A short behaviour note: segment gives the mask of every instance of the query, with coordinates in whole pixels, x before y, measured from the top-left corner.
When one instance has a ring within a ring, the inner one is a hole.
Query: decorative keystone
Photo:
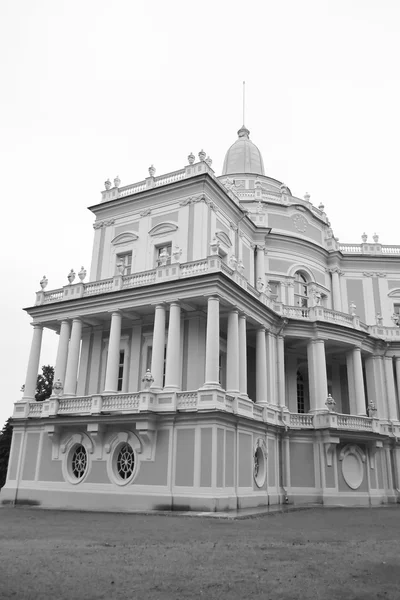
[[[48,280],[45,275],[44,275],[42,279],[40,281],[40,285],[43,290],[45,289],[48,284]]]

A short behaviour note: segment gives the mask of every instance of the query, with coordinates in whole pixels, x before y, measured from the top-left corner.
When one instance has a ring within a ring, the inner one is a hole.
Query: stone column
[[[219,340],[220,336],[219,313],[219,301],[218,297],[208,297],[207,319],[206,340],[206,357],[205,380],[204,387],[212,388],[215,387],[220,387],[219,378],[219,354],[220,344]]]
[[[66,368],[64,387],[64,396],[75,396],[76,392],[80,349],[82,329],[82,323],[80,318],[74,318],[72,322],[71,338],[69,343],[68,356]]]
[[[121,335],[121,325],[122,317],[120,312],[116,311],[112,312],[111,319],[110,334],[109,338],[107,359],[105,379],[104,393],[109,394],[117,393],[118,383],[119,360]]]
[[[37,378],[38,374],[43,330],[43,326],[37,324],[33,326],[33,334],[25,382],[24,391],[22,399],[27,401],[34,400],[36,391]]]
[[[362,365],[362,361],[361,352],[360,348],[355,347],[352,351],[353,368],[354,384],[354,389],[356,409],[356,414],[360,416],[366,416],[366,406],[364,384]]]
[[[240,372],[239,340],[239,323],[238,310],[234,309],[229,312],[227,328],[227,365],[226,390],[229,394],[238,395],[240,390],[239,386]]]
[[[340,289],[340,278],[338,269],[331,269],[332,281],[332,288],[333,308],[335,311],[342,312],[341,294]]]
[[[164,304],[158,304],[155,309],[155,314],[153,334],[152,359],[151,362],[151,371],[154,381],[151,387],[157,390],[161,390],[163,386],[164,357],[165,353],[165,332],[166,310]]]
[[[181,357],[180,349],[181,339],[181,309],[178,302],[171,302],[170,307],[168,335],[166,361],[165,384],[165,389],[171,390],[178,390],[181,388],[180,381]]]
[[[347,376],[348,386],[349,408],[349,414],[353,415],[357,414],[357,409],[355,397],[354,369],[353,364],[353,355],[351,350],[346,355],[346,362]]]
[[[384,397],[382,397],[382,389],[384,389],[384,383],[382,379],[382,360],[380,356],[373,355],[375,356],[369,356],[365,361],[366,383],[368,394],[368,402],[375,404],[377,411],[374,415],[381,419],[387,418],[387,416],[385,408]]]
[[[243,313],[239,317],[239,388],[241,396],[247,396],[247,344],[246,321],[246,317]]]
[[[71,323],[67,320],[62,320],[60,330],[58,346],[55,369],[54,378],[55,383],[59,378],[64,386],[65,380],[66,368],[67,364],[68,348],[70,336],[71,328]]]
[[[267,382],[266,337],[266,333],[265,328],[261,327],[256,331],[256,403],[263,403],[267,402]]]
[[[325,403],[327,396],[327,377],[324,340],[319,339],[309,340],[307,347],[309,382],[310,404],[310,412],[317,411],[323,411],[327,410]]]
[[[267,393],[268,403],[277,406],[278,404],[277,379],[276,356],[276,338],[269,330],[266,333],[267,361]]]
[[[387,397],[388,411],[388,419],[398,421],[398,416],[397,407],[395,386],[393,365],[393,361],[392,357],[384,356],[384,366],[386,386]]]
[[[399,407],[400,399],[400,357],[396,356],[395,359],[396,380],[397,382],[397,399],[398,403],[397,407],[400,413],[400,405]]]
[[[286,394],[285,391],[285,375],[284,352],[284,337],[281,335],[277,335],[277,374],[278,394],[279,406],[282,407],[286,406],[285,399]]]

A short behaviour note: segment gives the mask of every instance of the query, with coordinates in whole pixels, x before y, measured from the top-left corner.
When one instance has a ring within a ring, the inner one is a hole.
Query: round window
[[[116,470],[118,475],[121,479],[125,481],[129,479],[133,476],[135,465],[135,455],[133,450],[131,446],[127,443],[122,445],[117,453],[116,462]]]
[[[126,442],[119,442],[110,454],[110,458],[107,464],[107,470],[110,480],[117,485],[122,486],[130,484],[136,475],[137,475],[139,467],[139,462],[135,451],[130,443]]]
[[[258,445],[255,450],[253,459],[254,463],[254,480],[257,486],[261,488],[265,484],[266,476],[266,457],[262,447]]]
[[[84,476],[86,472],[88,464],[87,456],[87,452],[85,448],[82,444],[78,444],[80,445],[75,446],[72,452],[71,461],[71,473],[74,478],[80,481]]]

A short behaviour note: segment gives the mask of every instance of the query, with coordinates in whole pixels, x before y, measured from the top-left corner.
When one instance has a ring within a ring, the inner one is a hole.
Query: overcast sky
[[[0,119],[0,163],[3,216],[1,255],[3,279],[1,357],[3,392],[0,401],[0,425],[10,416],[25,378],[32,333],[24,307],[33,305],[42,275],[49,277],[49,290],[65,285],[71,267],[77,272],[83,264],[89,272],[94,216],[85,208],[98,202],[104,180],[119,175],[123,185],[142,180],[153,162],[158,175],[184,167],[189,153],[204,150],[211,156],[216,174],[220,174],[225,153],[242,123],[242,80],[246,80],[246,124],[263,155],[266,174],[285,182],[297,197],[309,192],[315,206],[322,201],[340,242],[359,242],[364,229],[371,237],[376,230],[383,244],[399,244],[399,198],[397,177],[399,172],[400,108],[400,3],[396,0],[282,0],[197,2],[120,0],[1,0],[0,68],[2,85]],[[45,335],[41,364],[55,364],[57,335]]]

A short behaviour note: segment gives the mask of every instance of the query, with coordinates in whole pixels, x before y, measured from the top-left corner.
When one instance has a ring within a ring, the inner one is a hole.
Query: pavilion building
[[[15,403],[13,437],[7,481],[0,495],[1,503],[29,503],[51,508],[129,511],[152,509],[211,511],[286,503],[318,503],[330,505],[373,505],[398,501],[400,485],[400,246],[382,246],[376,234],[370,242],[364,233],[361,243],[341,244],[336,238],[322,204],[314,207],[308,194],[298,199],[285,184],[266,175],[262,156],[244,125],[226,155],[221,176],[216,176],[206,153],[190,154],[185,168],[159,177],[151,166],[147,179],[129,186],[107,180],[99,203],[89,207],[94,216],[94,241],[89,283],[84,269],[69,274],[66,286],[49,291],[44,277],[34,305],[26,310],[32,319],[33,336],[23,397]],[[44,327],[59,334],[53,395],[43,403],[34,400]]]

